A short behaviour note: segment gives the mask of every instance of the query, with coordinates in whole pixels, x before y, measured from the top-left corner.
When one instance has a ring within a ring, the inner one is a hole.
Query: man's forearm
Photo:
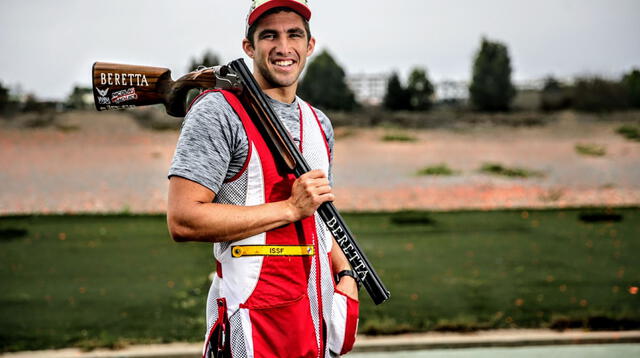
[[[331,255],[332,261],[331,263],[334,274],[344,270],[352,270],[348,260],[343,252],[340,248],[334,237],[331,251]],[[337,284],[336,288],[341,292],[356,300],[358,299],[358,288],[355,279],[349,276],[343,276]]]
[[[332,265],[333,273],[337,273],[343,270],[352,270],[348,260],[339,246],[334,237],[333,239],[333,243],[331,251]]]
[[[293,183],[291,196],[287,200],[252,206],[247,206],[213,203],[215,193],[201,185],[186,179],[177,176],[171,177],[169,186],[168,209],[167,220],[170,232],[175,241],[223,242],[242,239],[286,225],[312,215],[321,203],[334,198],[328,181],[322,171],[317,170],[304,174]]]
[[[242,206],[213,203],[202,203],[194,204],[188,209],[188,213],[169,215],[168,221],[173,238],[177,241],[220,242],[237,240],[245,238],[283,226],[291,222],[291,215],[285,201],[252,206]]]

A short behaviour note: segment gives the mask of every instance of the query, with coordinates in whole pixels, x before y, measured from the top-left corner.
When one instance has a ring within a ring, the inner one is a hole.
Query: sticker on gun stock
[[[103,89],[97,88],[96,86],[96,91],[98,92],[98,96],[96,96],[99,105],[107,105],[111,104],[111,101],[108,95],[109,88]]]
[[[135,100],[138,98],[138,97],[135,91],[135,88],[131,88],[119,91],[117,91],[112,94],[111,101],[113,104],[117,104],[128,101]]]

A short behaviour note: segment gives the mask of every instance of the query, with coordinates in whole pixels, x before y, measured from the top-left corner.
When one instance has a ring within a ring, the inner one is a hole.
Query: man
[[[296,96],[299,77],[309,56],[313,53],[315,42],[309,31],[310,10],[304,0],[254,0],[247,21],[247,32],[242,44],[243,50],[253,61],[253,74],[313,170],[297,179],[277,166],[274,157],[238,100],[231,93],[216,91],[205,93],[195,100],[185,120],[169,175],[170,181],[168,215],[168,226],[174,240],[213,242],[217,268],[207,302],[207,341],[204,351],[229,348],[233,357],[327,357],[347,353],[353,345],[358,317],[357,284],[346,258],[315,211],[320,204],[335,199],[330,185],[333,133],[328,117]]]

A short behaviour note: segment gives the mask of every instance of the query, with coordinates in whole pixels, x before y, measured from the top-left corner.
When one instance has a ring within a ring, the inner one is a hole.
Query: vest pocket
[[[253,344],[256,357],[316,357],[318,352],[314,326],[308,296],[304,294],[295,300],[271,306],[253,307],[241,307],[249,309]]]

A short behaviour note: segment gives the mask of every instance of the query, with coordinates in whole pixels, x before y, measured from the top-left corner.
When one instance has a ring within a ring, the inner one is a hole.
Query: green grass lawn
[[[640,294],[631,294],[640,284],[640,208],[606,211],[597,209],[568,210],[428,213],[424,212],[348,214],[345,218],[392,294],[390,301],[376,308],[362,290],[360,331],[366,333],[391,333],[433,330],[463,330],[517,327],[580,327],[619,329],[640,328]],[[117,346],[138,342],[200,341],[204,334],[204,307],[209,275],[214,268],[211,258],[211,246],[206,244],[175,244],[168,236],[164,216],[31,216],[0,218],[0,351],[72,346]]]

